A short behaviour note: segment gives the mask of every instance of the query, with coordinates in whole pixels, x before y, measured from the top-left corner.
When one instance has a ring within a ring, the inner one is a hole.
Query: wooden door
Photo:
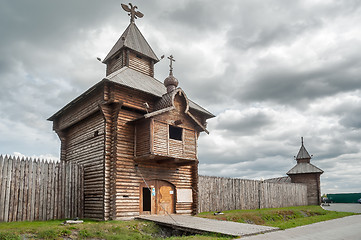
[[[157,182],[154,180],[150,181],[148,181],[147,184],[143,183],[140,186],[140,212],[141,215],[145,215],[156,214],[156,188]]]
[[[156,214],[163,215],[170,214],[174,213],[175,198],[174,191],[174,186],[166,181],[156,180],[147,181],[147,186],[144,182],[140,186],[140,214],[143,215]]]
[[[162,215],[166,215],[167,213],[171,214],[174,213],[174,188],[170,183],[163,181],[158,181],[157,184],[158,189],[157,204],[157,214]]]

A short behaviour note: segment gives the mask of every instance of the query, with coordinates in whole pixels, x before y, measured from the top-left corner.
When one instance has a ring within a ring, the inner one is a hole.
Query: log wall
[[[54,127],[54,129],[58,130],[62,130],[69,127],[74,124],[82,120],[97,111],[99,103],[103,101],[103,91],[101,90],[91,92],[85,99],[82,99],[81,104],[75,104],[72,106],[67,108],[65,112],[56,120]]]
[[[113,85],[110,94],[110,98],[119,101],[123,102],[125,107],[129,107],[131,108],[138,109],[143,112],[144,115],[146,113],[146,109],[144,105],[145,102],[147,102],[149,106],[148,112],[152,112],[154,109],[154,103],[157,99],[157,97],[152,96],[139,91],[137,91],[131,88],[119,85]]]
[[[84,217],[87,218],[104,219],[104,174],[104,154],[105,122],[99,110],[98,112],[92,115],[72,126],[65,131],[66,137],[66,151],[65,156],[61,161],[71,162],[83,165],[84,167]]]
[[[199,212],[220,211],[242,209],[274,208],[292,206],[307,205],[307,186],[303,184],[285,183],[272,183],[260,181],[230,178],[203,176],[199,176],[199,191],[198,198]]]
[[[152,61],[150,58],[143,56],[141,56],[132,52],[129,52],[129,67],[135,70],[145,74],[149,76],[154,76]]]
[[[123,48],[120,52],[107,63],[106,74],[107,76],[112,73],[122,68],[122,67],[126,66],[140,72],[149,76],[155,77],[154,76],[154,64],[153,60],[148,57],[134,53],[134,52],[124,49]]]
[[[318,173],[308,173],[304,174],[296,174],[290,175],[292,183],[301,183],[307,185],[307,190],[308,204],[311,205],[317,205],[321,204],[321,200],[320,179],[320,174]]]
[[[148,154],[151,152],[151,144],[150,140],[151,136],[151,130],[150,128],[151,124],[149,119],[146,119],[141,122],[136,124],[135,127],[135,132],[136,140],[135,145],[136,143],[135,150],[135,156],[140,156]]]
[[[0,156],[0,222],[45,220],[83,217],[82,212],[83,171],[82,167],[74,164],[65,162],[57,163],[21,158],[23,159],[5,156]]]
[[[196,187],[193,176],[195,175],[197,170],[196,165],[199,163],[195,162],[190,166],[177,166],[173,164],[162,163],[158,163],[149,159],[149,161],[140,163],[136,166],[134,160],[134,125],[127,123],[130,121],[140,117],[141,115],[135,112],[129,111],[121,108],[118,114],[117,129],[117,139],[116,180],[115,202],[116,210],[115,219],[138,216],[140,212],[140,186],[144,181],[159,180],[169,181],[177,189],[192,189],[192,186]],[[176,213],[185,214],[195,213],[197,206],[196,202],[191,203],[176,203],[175,209]]]
[[[106,68],[106,76],[107,76],[112,73],[120,69],[124,66],[125,66],[125,60],[126,62],[125,55],[125,51],[123,50],[114,57],[110,60],[109,61]]]

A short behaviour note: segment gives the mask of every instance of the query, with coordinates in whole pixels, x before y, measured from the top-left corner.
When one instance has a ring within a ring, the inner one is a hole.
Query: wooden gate
[[[146,215],[155,214],[162,215],[171,214],[175,212],[175,187],[168,182],[160,180],[153,180],[146,183],[148,184],[142,183],[140,186],[140,215]]]

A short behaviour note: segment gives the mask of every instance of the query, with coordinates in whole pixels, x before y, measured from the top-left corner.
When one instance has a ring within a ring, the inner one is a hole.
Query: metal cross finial
[[[145,15],[139,11],[136,11],[137,7],[138,6],[133,6],[130,2],[129,4],[130,8],[126,5],[125,4],[121,4],[122,8],[127,12],[130,12],[127,14],[131,17],[130,22],[133,23],[135,22],[135,19],[140,18],[141,18]]]
[[[173,56],[174,55],[170,55],[168,58],[170,61],[170,66],[169,64],[170,70],[170,75],[174,74],[171,72],[173,71],[172,62],[175,62],[175,60]]]

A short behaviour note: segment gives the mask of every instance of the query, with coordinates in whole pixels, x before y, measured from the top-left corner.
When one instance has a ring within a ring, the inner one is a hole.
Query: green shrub
[[[78,236],[83,239],[93,237],[93,234],[89,231],[85,229],[79,231],[79,235]]]
[[[0,233],[0,240],[19,240],[21,239],[20,236],[17,235],[12,233]]]
[[[58,238],[58,234],[57,231],[56,231],[52,229],[48,229],[50,230],[46,230],[38,232],[37,237],[42,239],[46,239],[49,240],[56,239]]]
[[[73,233],[71,231],[67,229],[64,229],[60,231],[59,236],[65,237],[66,236],[67,237],[71,235]]]

